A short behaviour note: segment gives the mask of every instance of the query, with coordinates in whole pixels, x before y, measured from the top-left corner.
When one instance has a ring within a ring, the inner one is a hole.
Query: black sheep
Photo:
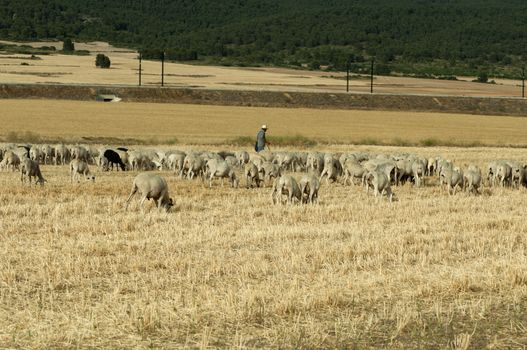
[[[118,153],[113,150],[109,149],[104,152],[104,157],[108,160],[109,164],[112,168],[113,171],[113,168],[114,164],[118,164],[121,168],[122,171],[125,171],[125,165],[121,159],[121,158]]]

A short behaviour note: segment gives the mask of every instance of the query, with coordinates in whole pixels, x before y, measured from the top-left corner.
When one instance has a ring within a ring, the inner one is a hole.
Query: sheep
[[[270,183],[272,179],[274,179],[278,178],[281,174],[280,168],[278,165],[268,161],[264,161],[259,169],[260,174],[262,175],[263,179],[269,183]]]
[[[0,161],[0,168],[6,168],[6,170],[10,170],[14,172],[17,169],[19,169],[20,163],[20,158],[16,153],[11,150],[7,150],[4,154],[4,158],[3,159],[1,163]]]
[[[103,156],[107,159],[110,166],[113,171],[113,169],[114,164],[115,164],[119,165],[122,171],[126,171],[126,167],[120,155],[115,151],[111,149],[108,149],[104,151]],[[77,158],[83,160],[87,161],[87,159],[79,158]]]
[[[54,148],[54,164],[57,165],[65,165],[67,161],[68,162],[70,157],[70,153],[68,149],[65,145],[61,144],[60,145],[56,145]]]
[[[309,203],[313,204],[315,199],[318,201],[318,193],[320,186],[320,182],[317,177],[312,174],[305,174],[301,179],[299,183],[302,199],[302,203]]]
[[[28,158],[23,158],[21,161],[20,172],[21,170],[21,182],[24,183],[25,181],[25,176],[27,176],[29,180],[29,185],[31,185],[32,176],[33,177],[37,178],[35,184],[40,184],[42,187],[46,181],[42,176],[38,162]]]
[[[413,178],[414,178],[414,183],[416,187],[420,187],[422,183],[424,186],[424,177],[427,170],[427,166],[426,165],[422,160],[418,159],[413,162],[411,166]]]
[[[299,171],[306,170],[307,158],[307,153],[305,152],[297,152],[296,154],[295,152],[296,162],[296,169],[294,170]]]
[[[311,170],[319,174],[322,172],[322,169],[324,165],[324,157],[321,153],[317,152],[311,152],[307,155],[306,162],[306,167]]]
[[[51,164],[53,160],[54,150],[50,145],[42,145],[41,147],[43,162],[44,160],[44,164]]]
[[[238,164],[240,167],[248,163],[250,159],[249,153],[246,151],[237,151],[239,152],[235,152],[235,156],[238,162]]]
[[[412,174],[412,165],[413,163],[411,159],[406,158],[404,159],[400,159],[396,161],[396,171],[397,175],[395,181],[396,185],[403,184],[409,179],[411,178]]]
[[[196,154],[190,153],[185,157],[183,167],[180,173],[180,177],[182,178],[184,170],[187,170],[187,178],[192,179],[196,176],[201,176],[203,179],[205,163],[202,157]]]
[[[288,175],[283,175],[275,180],[271,194],[273,204],[276,204],[277,202],[282,203],[282,195],[287,195],[287,202],[291,204],[293,203],[293,198],[295,198],[299,201],[301,201],[302,197],[298,184],[292,176]]]
[[[258,169],[254,163],[250,162],[244,165],[244,173],[246,180],[246,186],[247,188],[252,187],[254,182],[256,185],[256,187],[260,187],[260,184],[264,182],[263,181],[260,177],[260,175],[258,171]]]
[[[486,178],[489,186],[492,187],[495,185],[495,179],[497,164],[497,162],[493,161],[488,164],[486,170]]]
[[[280,153],[282,154],[277,154],[275,159],[277,163],[281,170],[285,170],[289,169],[292,171],[296,171],[296,167],[298,162],[297,159],[296,155],[292,153]]]
[[[81,146],[75,146],[70,149],[70,154],[72,158],[76,158],[88,162],[90,157],[88,150],[85,147]]]
[[[468,192],[478,194],[479,192],[479,188],[481,185],[482,179],[481,170],[476,166],[471,165],[468,168],[463,174],[463,181],[464,187]]]
[[[212,181],[214,177],[222,178],[222,187],[223,185],[223,179],[227,177],[230,181],[232,187],[238,187],[238,181],[234,170],[232,166],[225,161],[221,160],[212,159],[207,162],[206,167],[206,172],[209,179],[209,187],[212,188]]]
[[[140,203],[141,211],[143,211],[143,204],[145,200],[153,199],[155,204],[159,210],[164,209],[167,213],[174,204],[173,199],[169,195],[168,186],[166,180],[159,175],[150,173],[140,173],[134,178],[131,192],[126,202],[125,210],[127,210],[131,199],[138,191],[141,197]]]
[[[377,171],[385,173],[389,180],[397,179],[396,166],[396,162],[392,160],[388,159],[371,159],[361,164],[365,170],[362,179],[362,185],[366,184],[366,179],[371,172]]]
[[[391,203],[394,195],[391,189],[391,183],[389,178],[384,171],[375,170],[368,173],[366,177],[366,193],[371,185],[373,187],[374,195],[375,197],[380,196],[387,195]]]
[[[510,165],[505,162],[499,162],[496,167],[495,179],[496,178],[503,188],[506,185],[510,185],[511,183],[512,173],[512,169]]]
[[[518,188],[522,185],[523,185],[524,181],[525,173],[523,165],[521,165],[515,162],[509,162],[507,163],[511,168],[511,186]]]
[[[348,183],[348,180],[351,176],[350,182],[353,183],[355,178],[362,179],[365,173],[365,169],[354,159],[356,158],[347,158],[347,159],[344,164],[343,170],[345,175],[343,181],[345,185]]]
[[[449,166],[443,167],[440,173],[441,182],[446,184],[449,195],[455,194],[457,186],[461,188],[464,186],[464,180],[463,173],[461,169],[450,164]]]
[[[168,155],[167,160],[167,165],[169,169],[173,171],[178,173],[182,170],[183,166],[183,164],[186,154],[182,152],[176,152]]]
[[[39,162],[42,154],[41,149],[37,146],[32,146],[29,151],[29,158],[34,161]]]
[[[234,167],[238,166],[238,161],[235,157],[231,156],[226,156],[224,161],[232,167]]]
[[[333,182],[337,181],[338,176],[340,176],[342,172],[342,169],[339,162],[331,156],[330,155],[326,157],[325,156],[323,169],[322,171],[319,180],[322,181],[323,177],[326,176],[326,183],[328,183],[329,185],[329,182],[330,178]]]
[[[73,183],[76,178],[80,175],[84,175],[84,176],[87,181],[90,180],[95,183],[95,176],[93,176],[90,172],[87,162],[83,160],[75,159],[70,162],[70,166],[71,182]]]

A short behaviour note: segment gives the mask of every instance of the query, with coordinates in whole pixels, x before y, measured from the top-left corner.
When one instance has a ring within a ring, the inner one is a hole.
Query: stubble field
[[[484,116],[440,113],[345,110],[242,107],[177,104],[135,103],[110,103],[55,100],[0,100],[1,118],[0,140],[10,141],[9,133],[19,137],[28,132],[44,140],[78,142],[101,139],[115,139],[115,141],[162,143],[201,144],[228,144],[240,137],[254,138],[262,123],[269,126],[269,137],[293,138],[299,135],[324,144],[386,144],[403,145],[425,143],[456,145],[526,146],[527,117]]]
[[[17,173],[0,172],[0,216],[0,345],[9,348],[305,348],[398,348],[402,349],[443,348],[465,349],[498,348],[522,348],[526,345],[527,252],[526,248],[525,189],[484,189],[479,196],[460,193],[450,197],[430,177],[424,189],[407,185],[394,188],[398,201],[377,200],[358,187],[322,183],[319,205],[271,206],[270,189],[235,189],[215,183],[211,190],[198,181],[181,180],[169,172],[163,172],[177,205],[172,213],[158,213],[149,202],[143,215],[135,200],[127,213],[123,208],[135,172],[97,173],[96,183],[70,184],[66,166],[42,166],[48,183],[42,188],[22,185]],[[411,152],[447,156],[459,164],[475,163],[481,166],[490,158],[526,159],[523,149],[461,149],[431,148],[424,151],[412,148],[341,146],[325,149],[329,151],[366,151],[378,153]]]
[[[424,188],[415,188],[409,184],[394,188],[398,201],[377,200],[360,187],[322,183],[318,205],[271,206],[270,188],[253,189],[222,187],[217,182],[211,190],[198,181],[181,180],[169,172],[163,172],[177,205],[171,213],[158,213],[149,202],[143,215],[135,200],[126,213],[124,206],[135,172],[96,172],[97,182],[70,183],[66,166],[42,166],[47,183],[43,188],[20,184],[19,174],[0,171],[0,348],[238,348],[313,349],[358,348],[523,349],[527,343],[527,258],[525,209],[526,189],[486,188],[477,196],[461,193],[451,196],[437,186],[437,178],[428,178]],[[107,137],[177,137],[186,143],[159,147],[166,149],[236,149],[220,142],[238,135],[253,135],[263,121],[271,125],[268,133],[285,136],[299,134],[317,139],[351,140],[357,137],[417,137],[472,137],[476,141],[498,144],[504,136],[512,144],[521,144],[524,119],[406,113],[292,110],[196,106],[78,103],[51,101],[2,101],[4,133],[32,131],[44,138]],[[461,166],[474,163],[483,168],[488,161],[502,158],[526,162],[527,152],[521,148],[392,147],[322,144],[313,149],[334,152],[410,153],[446,157]],[[139,117],[146,115],[147,123],[139,124]]]
[[[76,43],[75,49],[88,51],[90,55],[84,56],[53,54],[32,56],[28,54],[16,54],[0,51],[0,82],[5,83],[90,84],[101,85],[137,85],[139,80],[138,71],[139,65],[137,52],[129,49],[117,48],[103,42]],[[273,67],[235,67],[195,65],[172,62],[166,62],[164,84],[168,87],[212,89],[317,92],[346,92],[346,72],[318,71],[303,70]],[[389,76],[374,76],[374,92],[379,93],[414,94],[468,96],[517,97],[521,96],[521,81],[517,80],[496,79],[495,84],[484,84],[472,82],[475,77],[458,77],[457,81]],[[142,84],[148,86],[161,86],[161,64],[157,61],[142,60]],[[370,93],[370,79],[367,75],[353,75],[350,84],[350,91],[354,93]],[[109,57],[112,64],[110,69],[100,69],[95,67],[95,55],[101,52]],[[17,43],[0,41],[7,44],[29,45],[34,47],[53,46],[58,50],[62,49],[62,42],[31,42]]]

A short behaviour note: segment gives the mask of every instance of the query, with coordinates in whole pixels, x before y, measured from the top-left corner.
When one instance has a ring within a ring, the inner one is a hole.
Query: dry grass
[[[111,84],[130,85],[138,85],[138,53],[126,49],[116,48],[101,42],[75,43],[76,49],[89,51],[91,56],[53,55],[41,55],[39,60],[30,60],[30,55],[3,55],[0,51],[0,80],[5,83]],[[172,87],[187,87],[240,90],[307,91],[318,92],[342,92],[346,91],[345,73],[333,73],[321,71],[310,71],[275,68],[248,68],[205,66],[197,66],[185,64],[165,63],[165,85]],[[458,81],[451,81],[395,77],[375,76],[375,92],[386,93],[480,96],[521,96],[520,82],[511,80],[499,80],[497,84],[482,84],[470,82],[474,77],[460,77]],[[161,66],[159,62],[143,61],[143,84],[152,86],[160,85]],[[358,93],[370,93],[369,79],[355,79],[350,82],[350,91]],[[111,59],[112,65],[110,70],[96,68],[94,64],[96,53],[104,53]],[[62,42],[36,42],[23,44],[37,47],[46,46],[53,46],[62,49]],[[331,74],[339,79],[330,78]]]
[[[527,306],[527,258],[525,208],[526,190],[488,189],[480,197],[461,194],[451,197],[432,184],[418,190],[408,185],[394,189],[400,201],[390,204],[367,196],[360,188],[323,184],[319,206],[270,206],[269,189],[206,188],[198,181],[180,180],[165,172],[177,210],[166,215],[153,210],[140,214],[135,201],[127,214],[122,207],[135,173],[100,173],[96,183],[69,184],[66,167],[42,167],[48,182],[44,188],[21,186],[17,174],[0,171],[0,348],[227,348],[334,349],[338,348],[441,349],[521,348],[527,343],[525,311]],[[487,160],[501,158],[526,159],[524,150],[431,148],[425,154],[447,156],[458,163],[473,162],[483,165]],[[340,146],[327,148],[331,151],[358,150],[393,153],[401,151],[423,153],[420,149]]]
[[[262,123],[270,125],[269,135],[279,137],[294,137],[299,135],[323,143],[332,144],[337,143],[420,144],[424,145],[451,144],[470,145],[474,144],[491,145],[526,145],[527,118],[513,117],[406,112],[335,110],[240,107],[193,105],[133,103],[109,103],[47,100],[0,100],[2,128],[0,134],[5,140],[10,133],[23,133],[29,131],[43,138],[77,140],[83,137],[115,137],[161,143],[176,139],[183,143],[223,143],[241,136],[254,137]]]

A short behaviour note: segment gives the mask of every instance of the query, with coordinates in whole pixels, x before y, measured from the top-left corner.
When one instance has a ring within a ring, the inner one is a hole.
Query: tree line
[[[511,0],[504,2],[497,0],[328,0],[323,2],[312,0],[178,0],[4,0],[0,10],[0,37],[4,39],[29,40],[72,37],[76,40],[101,40],[141,50],[144,58],[159,59],[163,51],[167,60],[198,61],[228,65],[268,65],[330,69],[344,71],[350,65],[352,72],[366,71],[372,57],[377,63],[376,67],[381,74],[399,73],[421,75],[473,74],[485,70],[492,76],[516,75],[526,58],[527,33],[524,29],[527,22],[527,3],[522,0]]]

